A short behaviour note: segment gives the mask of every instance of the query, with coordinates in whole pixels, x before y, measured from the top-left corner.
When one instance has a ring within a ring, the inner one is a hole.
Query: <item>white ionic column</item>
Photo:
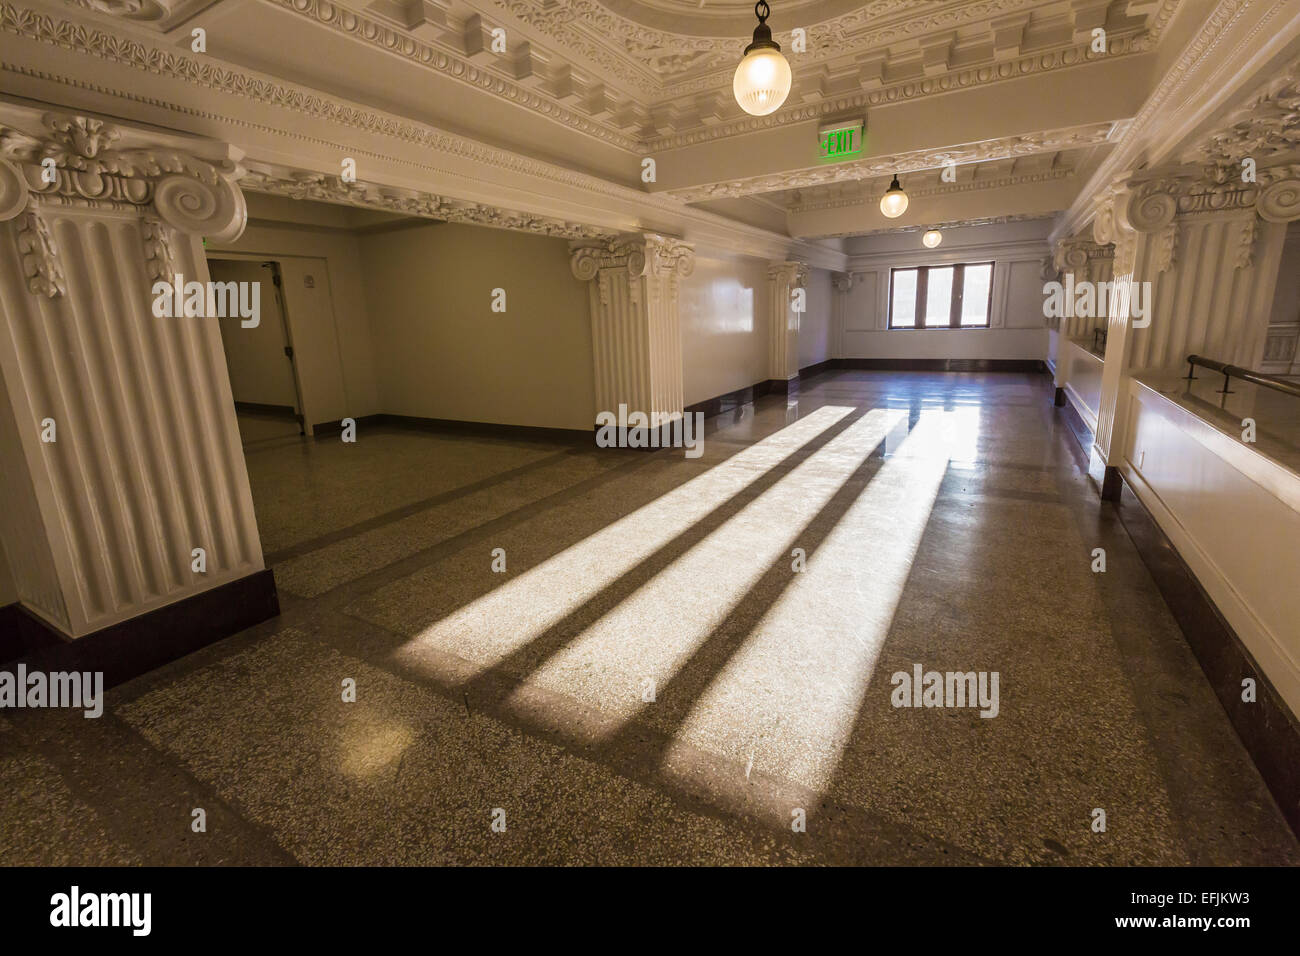
[[[808,267],[806,263],[795,261],[770,262],[768,269],[770,314],[769,335],[769,380],[785,385],[788,393],[792,379],[796,386],[799,370],[799,337],[802,312],[806,310],[806,286],[808,278]]]
[[[201,236],[230,241],[242,232],[247,212],[227,146],[106,124],[90,117],[47,114],[7,105],[0,109],[0,429],[0,532],[22,605],[68,636],[78,637],[258,571],[264,566],[216,317],[157,318],[151,286],[158,280],[208,283]],[[194,549],[202,549],[204,571],[195,571]]]
[[[1110,191],[1093,222],[1097,241],[1115,243],[1114,272],[1096,449],[1107,466],[1117,465],[1122,454],[1127,380],[1135,374],[1183,369],[1189,353],[1247,367],[1256,367],[1262,359],[1287,222],[1300,217],[1300,178],[1291,167],[1259,170],[1258,182],[1245,183],[1179,168],[1170,172],[1150,171]],[[1137,282],[1149,293],[1148,313],[1138,326],[1131,296]]]
[[[631,413],[644,413],[650,425],[661,425],[681,417],[684,407],[679,299],[679,280],[692,274],[694,267],[693,246],[679,240],[652,234],[630,234],[607,240],[581,240],[571,244],[571,267],[576,278],[589,282],[597,412],[618,413],[621,404]]]

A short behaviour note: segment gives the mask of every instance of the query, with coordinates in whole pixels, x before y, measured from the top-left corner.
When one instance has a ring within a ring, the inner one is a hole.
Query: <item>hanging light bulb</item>
[[[761,0],[754,6],[759,22],[753,33],[753,41],[746,47],[733,79],[733,93],[738,103],[745,112],[757,116],[767,115],[781,107],[790,92],[792,81],[792,72],[765,22],[770,13],[770,8],[766,0]]]
[[[936,229],[931,229],[924,233],[922,239],[923,244],[928,248],[935,248],[942,242],[942,235],[940,231]]]
[[[880,203],[880,208],[883,215],[889,218],[897,218],[904,213],[908,205],[908,196],[903,190],[896,174],[892,180],[890,187],[882,197]]]

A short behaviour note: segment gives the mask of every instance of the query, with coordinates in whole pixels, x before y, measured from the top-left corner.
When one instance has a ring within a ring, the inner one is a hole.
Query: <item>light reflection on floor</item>
[[[480,674],[529,642],[707,514],[719,504],[739,492],[767,470],[851,413],[851,407],[825,406],[681,484],[669,492],[507,582],[421,630],[410,642],[440,645],[453,652],[468,644],[478,648],[474,662]],[[513,627],[503,628],[502,621],[515,622]]]

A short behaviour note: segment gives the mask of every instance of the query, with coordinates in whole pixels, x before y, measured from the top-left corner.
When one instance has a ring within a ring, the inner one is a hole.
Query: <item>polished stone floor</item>
[[[8,711],[0,726],[0,860],[6,863],[1203,864],[1299,863],[1300,852],[1115,515],[1099,503],[1044,375],[835,372],[807,381],[796,405],[774,397],[710,423],[702,457],[370,428],[351,446],[335,440],[261,442],[246,452],[265,550],[282,593],[283,616],[113,690],[99,721],[63,712]],[[893,707],[893,674],[924,670],[998,673],[998,715],[984,719],[975,708]],[[207,832],[192,832],[193,809],[205,809]],[[1106,573],[1091,571],[1096,547],[1106,549]]]

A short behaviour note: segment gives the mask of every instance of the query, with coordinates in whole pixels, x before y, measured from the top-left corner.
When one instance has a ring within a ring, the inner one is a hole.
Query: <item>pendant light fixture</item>
[[[890,187],[882,197],[880,203],[881,213],[888,218],[896,218],[900,216],[906,211],[908,204],[908,196],[903,190],[897,176],[894,175]]]
[[[738,103],[745,112],[757,116],[768,115],[781,107],[790,92],[792,81],[791,69],[765,22],[771,11],[766,0],[760,0],[754,7],[759,22],[753,33],[753,41],[746,47],[733,79],[733,93]]]
[[[923,245],[929,248],[934,248],[940,245],[943,237],[941,232],[936,229],[930,229],[923,234],[922,239]]]

